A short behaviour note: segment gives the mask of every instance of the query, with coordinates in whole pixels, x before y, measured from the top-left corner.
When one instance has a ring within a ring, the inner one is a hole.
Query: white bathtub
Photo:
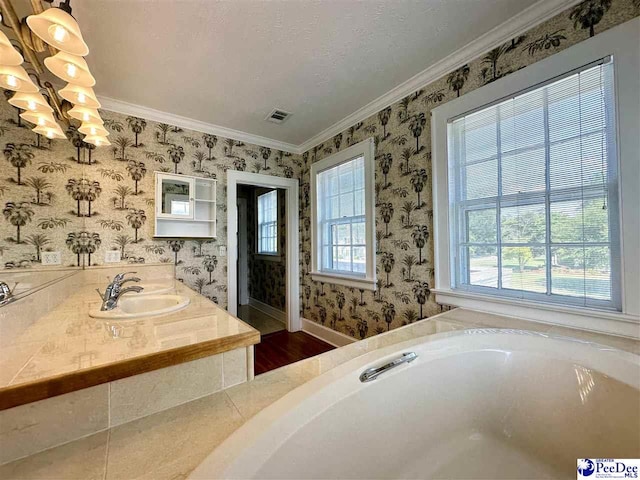
[[[576,459],[585,457],[640,458],[640,356],[585,342],[524,331],[482,329],[431,335],[375,351],[339,366],[292,391],[254,417],[233,434],[192,473],[191,479],[247,478],[272,479],[484,478],[499,479],[576,478]],[[358,379],[363,369],[383,364],[405,352],[416,352],[418,359],[390,370],[368,384]]]

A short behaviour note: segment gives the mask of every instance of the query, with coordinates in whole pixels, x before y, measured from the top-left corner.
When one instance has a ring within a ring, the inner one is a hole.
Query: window
[[[312,275],[315,280],[331,282],[359,288],[375,289],[375,268],[373,186],[373,140],[369,139],[313,164],[311,175],[312,188],[313,256],[314,261]]]
[[[278,255],[278,244],[277,240],[278,234],[278,203],[277,190],[273,190],[257,197],[258,226],[257,247],[257,253],[265,255]]]
[[[455,259],[454,287],[533,299],[541,298],[562,303],[619,308],[619,293],[614,290],[619,244],[617,232],[618,210],[615,196],[617,180],[613,91],[613,63],[607,59],[544,85],[538,86],[488,107],[452,120],[449,124],[449,177],[452,183],[449,193],[454,220],[451,224],[452,255]]]
[[[170,214],[175,215],[189,215],[189,207],[190,203],[187,201],[175,200],[171,200]]]
[[[432,110],[433,193],[436,300],[441,303],[538,321],[635,337],[640,317],[640,218],[637,212],[640,196],[637,186],[640,119],[640,78],[637,74],[640,68],[640,18],[575,45]]]

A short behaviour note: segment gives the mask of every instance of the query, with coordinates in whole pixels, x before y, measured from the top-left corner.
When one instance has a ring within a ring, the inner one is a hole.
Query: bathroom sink
[[[165,282],[149,282],[141,281],[140,283],[134,284],[143,288],[143,291],[138,293],[132,292],[127,293],[123,295],[128,297],[135,296],[143,296],[164,294],[169,293],[175,290],[175,287],[173,283]]]
[[[186,308],[190,302],[190,298],[180,295],[139,295],[133,294],[124,296],[119,300],[118,305],[115,309],[108,311],[93,310],[88,313],[92,318],[116,319],[132,319],[150,316],[162,315],[175,312]]]

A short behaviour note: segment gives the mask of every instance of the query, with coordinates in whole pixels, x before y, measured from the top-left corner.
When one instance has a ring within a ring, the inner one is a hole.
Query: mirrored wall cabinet
[[[212,179],[156,172],[155,179],[156,198],[155,203],[155,238],[176,238],[180,237],[199,238],[216,238],[216,180]]]

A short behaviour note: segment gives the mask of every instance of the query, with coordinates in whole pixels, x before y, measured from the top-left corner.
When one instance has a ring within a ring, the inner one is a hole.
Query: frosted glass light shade
[[[14,94],[12,98],[8,100],[8,103],[17,108],[34,113],[45,113],[53,111],[52,107],[48,104],[42,94],[38,93],[21,93],[19,92]]]
[[[90,123],[84,122],[78,129],[78,131],[88,136],[100,136],[105,137],[109,135],[109,133],[101,124],[95,123]]]
[[[90,87],[94,86],[96,82],[89,70],[89,68],[84,58],[61,51],[54,56],[45,58],[44,62],[47,68],[56,76],[70,83],[76,84],[85,87]]]
[[[11,43],[7,36],[0,30],[0,65],[17,66],[21,65],[24,60],[22,56],[14,47]]]
[[[36,126],[33,131],[50,139],[66,139],[66,137],[58,125],[57,128],[42,126]]]
[[[102,136],[94,135],[88,135],[82,140],[86,143],[89,143],[95,145],[96,147],[107,146],[111,145],[111,144],[106,137]]]
[[[28,75],[24,68],[20,66],[10,66],[0,65],[0,86],[8,90],[26,93],[37,93],[39,90]]]
[[[30,29],[45,42],[50,45],[63,52],[80,56],[85,56],[89,53],[89,49],[83,38],[77,22],[70,14],[58,8],[50,8],[39,14],[28,16],[26,21]]]
[[[95,109],[100,108],[101,106],[92,88],[84,87],[70,83],[58,92],[62,98],[73,104]]]
[[[76,105],[67,112],[69,116],[82,122],[89,123],[94,123],[102,125],[104,123],[96,109],[92,108],[83,107]]]
[[[59,127],[52,114],[48,112],[44,113],[35,113],[26,111],[28,112],[21,113],[20,117],[27,121],[36,125],[37,126],[46,127],[55,129]]]

